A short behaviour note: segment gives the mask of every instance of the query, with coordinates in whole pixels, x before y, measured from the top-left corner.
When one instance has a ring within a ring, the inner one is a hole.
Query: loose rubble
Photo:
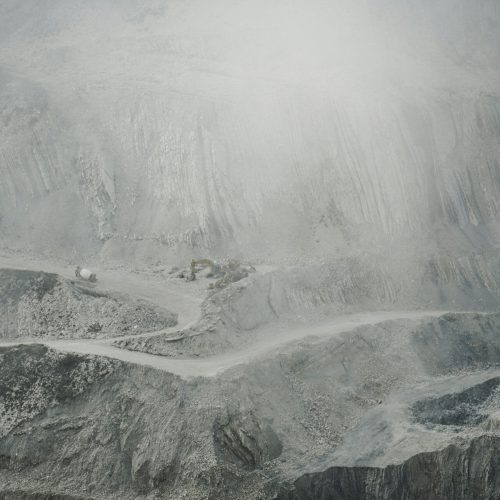
[[[124,335],[130,335],[159,330],[174,326],[178,320],[176,315],[145,302],[114,294],[74,281],[67,280],[51,273],[0,269],[0,338],[32,337],[37,338],[106,338]]]

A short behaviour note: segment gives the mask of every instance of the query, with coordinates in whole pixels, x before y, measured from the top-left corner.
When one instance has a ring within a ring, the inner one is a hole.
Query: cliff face
[[[94,254],[119,260],[179,259],[193,254],[218,256],[236,254],[282,261],[394,253],[419,257],[437,253],[460,255],[487,252],[498,243],[500,123],[498,7],[493,1],[472,7],[466,2],[391,2],[382,10],[368,0],[357,6],[338,0],[329,6],[318,3],[236,5],[222,0],[212,4],[149,1],[145,2],[77,2],[70,10],[64,2],[3,2],[0,8],[2,47],[0,51],[0,206],[2,245],[69,257]]]
[[[466,447],[451,446],[441,451],[418,454],[400,465],[383,468],[357,467],[335,467],[321,473],[304,476],[295,482],[293,490],[277,495],[277,500],[346,500],[350,499],[365,500],[388,500],[422,498],[433,500],[464,500],[472,498],[495,499],[499,496],[500,479],[496,472],[498,468],[498,453],[500,442],[497,436],[483,436],[474,440]]]

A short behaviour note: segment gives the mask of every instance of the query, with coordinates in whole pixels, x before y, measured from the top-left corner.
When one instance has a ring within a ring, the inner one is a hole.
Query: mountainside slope
[[[495,466],[499,434],[499,314],[447,314],[437,318],[401,319],[361,327],[332,337],[302,339],[212,377],[195,377],[185,380],[165,372],[102,357],[62,353],[37,344],[0,348],[0,496],[10,492],[41,493],[100,499],[121,498],[223,499],[320,498],[343,498],[397,499],[405,492],[424,492],[431,498],[467,498],[466,491],[481,491],[487,499],[499,497],[499,481]],[[445,489],[445,482],[454,479],[454,489]],[[415,484],[415,477],[433,480]],[[487,476],[482,468],[492,465]]]
[[[63,2],[2,2],[0,9],[0,131],[0,231],[2,246],[76,259],[91,255],[122,261],[178,261],[193,255],[240,255],[270,261],[312,261],[350,256],[370,261],[388,253],[409,256],[411,264],[436,254],[471,255],[498,249],[500,181],[499,7],[494,1],[471,7],[468,2],[389,2],[383,11],[371,0],[356,5],[342,0],[326,5],[321,2],[235,4],[222,0],[209,4],[149,0],[145,2],[75,2],[71,9]]]

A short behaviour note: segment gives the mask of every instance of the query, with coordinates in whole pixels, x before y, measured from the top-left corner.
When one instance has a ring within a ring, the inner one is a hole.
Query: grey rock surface
[[[500,96],[498,90],[499,67],[498,8],[492,1],[473,6],[468,0],[392,1],[381,11],[374,0],[363,5],[339,0],[311,8],[307,1],[298,2],[292,14],[284,0],[229,7],[225,0],[218,0],[209,7],[200,1],[184,4],[159,0],[80,2],[71,9],[61,0],[50,2],[4,0],[0,8],[0,131],[0,231],[2,247],[62,258],[84,260],[89,256],[115,262],[184,264],[192,257],[241,257],[265,262],[302,264],[332,257],[359,258],[367,267],[390,255],[393,261],[406,256],[405,270],[411,273],[434,258],[440,279],[448,279],[462,267],[481,267],[498,245]],[[281,39],[271,23],[288,20]]]
[[[491,500],[498,498],[500,485],[500,478],[498,474],[500,441],[498,436],[483,436],[472,440],[464,446],[452,445],[440,451],[418,454],[401,464],[381,468],[359,467],[335,467],[321,473],[306,475],[295,482],[292,490],[281,492],[275,499],[280,500],[376,500],[418,499],[439,500],[467,500],[473,498]]]
[[[0,261],[10,269],[0,269],[0,500],[259,500],[284,499],[455,500],[499,498],[500,372],[500,3],[496,0],[328,0],[210,0],[0,0]],[[251,262],[258,272],[235,269],[218,285],[203,270],[195,281],[180,280],[166,270],[189,268],[190,259]],[[74,265],[84,263],[99,274],[97,286],[72,279]]]
[[[189,498],[193,499],[322,498],[415,498],[424,493],[431,498],[452,498],[448,493],[465,499],[470,492],[483,491],[487,499],[498,495],[495,461],[499,433],[497,387],[500,376],[499,340],[500,319],[498,314],[454,313],[431,319],[389,321],[325,339],[306,338],[258,359],[233,368],[215,377],[184,380],[165,372],[97,357],[72,356],[72,363],[86,368],[76,391],[55,399],[33,389],[29,400],[34,412],[18,411],[12,425],[2,424],[0,479],[5,491],[47,492],[93,498]],[[61,391],[59,379],[66,364],[66,356],[39,346],[2,348],[2,356],[9,356],[17,368],[0,365],[7,375],[23,381],[28,375],[40,381],[34,385]],[[482,416],[476,418],[455,418],[442,422],[433,418],[435,407],[444,408],[443,415],[463,415],[464,404]],[[3,407],[22,404],[22,394],[0,391]],[[448,345],[441,356],[434,356],[437,342]],[[454,486],[448,490],[445,485],[452,479]],[[32,371],[34,357],[39,368]],[[483,467],[491,467],[486,476]]]
[[[135,334],[159,330],[173,326],[177,323],[177,316],[173,313],[155,306],[149,303],[100,289],[80,280],[67,280],[55,274],[11,269],[0,269],[0,338],[28,337],[37,338],[106,338],[120,335]]]
[[[210,292],[201,305],[201,316],[196,322],[170,336],[160,335],[115,340],[114,345],[126,349],[172,357],[194,356],[202,357],[248,345],[249,349],[259,336],[260,329],[282,323],[288,323],[293,326],[313,324],[334,314],[339,316],[359,312],[431,309],[448,310],[496,310],[499,300],[500,266],[495,267],[496,257],[492,257],[488,265],[478,267],[462,261],[438,265],[429,261],[425,270],[409,273],[406,266],[397,267],[380,261],[378,266],[366,266],[354,259],[337,261],[311,266],[284,268],[255,273],[221,290]]]

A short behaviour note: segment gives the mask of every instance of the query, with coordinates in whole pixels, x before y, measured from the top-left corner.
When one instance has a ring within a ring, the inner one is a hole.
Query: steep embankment
[[[421,314],[433,310],[462,310],[489,311],[496,310],[500,301],[499,289],[500,281],[498,256],[488,260],[481,258],[443,259],[439,262],[431,262],[420,268],[412,268],[411,264],[379,259],[377,265],[363,265],[353,259],[339,260],[328,264],[288,268],[256,273],[219,291],[210,292],[201,305],[201,319],[170,335],[156,335],[118,339],[113,344],[122,348],[173,357],[198,356],[210,356],[225,350],[251,349],[265,337],[275,337],[278,329],[307,332],[322,323],[335,325],[350,315],[360,314],[369,320],[371,311],[373,320],[384,317],[383,311],[392,311],[392,318],[416,310]]]
[[[496,472],[499,464],[500,438],[496,435],[484,435],[469,442],[464,446],[453,445],[439,451],[419,454],[400,464],[383,468],[363,467],[335,467],[321,473],[307,475],[296,481],[290,491],[282,491],[275,499],[280,500],[343,500],[353,499],[360,500],[395,500],[399,499],[456,500],[468,500],[472,498],[480,498],[486,500],[495,500],[499,494],[499,478]],[[490,475],[489,470],[496,471]]]
[[[438,318],[389,321],[323,339],[305,339],[211,378],[180,379],[168,373],[101,358],[61,354],[39,346],[5,347],[0,353],[0,380],[6,380],[8,390],[0,391],[3,436],[0,440],[0,490],[7,491],[41,492],[99,499],[160,497],[202,499],[308,498],[318,492],[332,499],[355,493],[369,499],[400,499],[400,492],[437,494],[451,494],[464,499],[470,491],[480,491],[484,498],[497,498],[499,479],[494,466],[498,440],[499,335],[499,315],[449,314]],[[444,490],[447,479],[455,480],[453,488]],[[478,468],[491,465],[487,478]],[[22,383],[17,389],[10,381],[13,377]]]

